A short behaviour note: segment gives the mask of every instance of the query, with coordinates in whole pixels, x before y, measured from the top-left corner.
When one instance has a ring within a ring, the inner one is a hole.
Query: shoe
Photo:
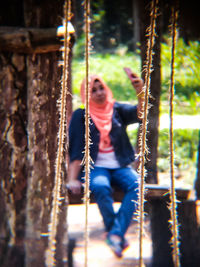
[[[123,250],[121,245],[121,241],[113,240],[115,239],[111,237],[113,236],[109,236],[106,238],[106,242],[108,246],[109,246],[116,256],[120,258],[121,256],[122,258],[122,250]]]
[[[129,242],[125,239],[124,238],[121,242],[121,246],[122,250],[123,251],[129,247]]]

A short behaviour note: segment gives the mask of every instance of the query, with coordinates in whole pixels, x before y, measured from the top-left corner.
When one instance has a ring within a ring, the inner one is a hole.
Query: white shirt
[[[111,146],[103,150],[101,150],[99,151],[97,157],[95,164],[95,166],[100,167],[108,168],[110,169],[119,168],[120,166],[116,158],[115,153],[113,147],[114,146]]]

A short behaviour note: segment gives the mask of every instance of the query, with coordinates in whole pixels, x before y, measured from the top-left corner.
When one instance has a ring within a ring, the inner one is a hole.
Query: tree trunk
[[[25,224],[25,214],[26,198],[27,178],[28,169],[27,162],[27,152],[28,146],[26,126],[27,126],[27,107],[26,102],[27,98],[26,87],[26,60],[25,55],[21,54],[4,52],[0,51],[0,78],[1,82],[0,89],[0,166],[1,173],[0,180],[0,217],[0,266],[7,267],[24,266],[24,246]],[[17,25],[21,26],[21,17],[22,3],[11,1],[8,0],[0,10],[0,25],[13,26]],[[11,4],[13,9],[9,9]]]
[[[0,234],[1,238],[0,249],[0,266],[23,266],[23,259],[24,249],[23,245],[25,225],[25,214],[27,178],[27,134],[26,129],[27,121],[26,98],[26,67],[24,55],[9,53],[0,53],[0,78],[1,80],[0,95],[1,124],[0,129],[0,163],[1,175],[0,200],[1,204],[0,213],[1,217],[0,224]]]
[[[146,182],[151,183],[157,183],[157,154],[158,138],[159,116],[159,109],[160,99],[161,85],[160,62],[160,30],[161,26],[159,17],[157,17],[156,24],[156,31],[157,35],[155,39],[155,44],[153,48],[154,53],[153,56],[153,68],[152,66],[153,71],[151,74],[150,92],[150,96],[149,101],[151,108],[149,109],[148,118],[147,132],[146,141],[149,152],[147,156],[147,161],[145,165],[147,171]],[[150,11],[149,1],[138,1],[139,10],[140,14],[140,18],[142,18],[140,21],[140,35],[141,47],[142,67],[142,71],[146,63],[147,39],[146,33],[147,28],[150,24]],[[143,73],[143,79],[144,77],[144,71]]]
[[[57,148],[57,137],[59,120],[58,107],[58,100],[60,96],[61,86],[60,80],[61,78],[61,69],[57,66],[60,59],[60,53],[53,52],[46,54],[39,54],[27,57],[28,93],[28,118],[29,150],[28,156],[29,164],[29,175],[27,197],[27,218],[26,241],[26,266],[44,266],[45,257],[45,251],[47,248],[47,237],[42,237],[41,233],[48,233],[48,225],[50,222],[50,214],[52,206],[52,196],[54,185],[55,167],[55,163]],[[27,27],[43,27],[47,26],[52,27],[56,23],[59,13],[62,17],[63,1],[53,1],[39,4],[35,3],[31,5],[31,1],[26,1],[25,8],[25,22]],[[59,223],[56,241],[56,266],[64,266],[63,258],[66,257],[67,250],[66,229],[67,225],[66,220],[67,204],[63,202],[59,214]],[[63,179],[63,187],[61,191],[62,196],[66,199]]]
[[[57,147],[58,116],[57,103],[59,96],[59,91],[60,85],[59,81],[60,77],[57,63],[59,58],[57,54],[52,53],[44,55],[28,56],[27,61],[27,74],[29,78],[28,83],[28,123],[29,145],[28,159],[29,163],[29,175],[27,197],[27,220],[26,243],[26,265],[31,266],[36,265],[41,267],[44,263],[44,253],[47,246],[47,238],[41,236],[42,233],[48,233],[48,225],[50,221],[50,217],[52,198],[52,193],[54,184],[55,166],[55,158]],[[52,75],[57,72],[57,75]]]
[[[47,245],[47,237],[42,237],[41,233],[48,233],[48,225],[50,221],[50,213],[52,205],[52,191],[54,186],[55,164],[57,145],[57,136],[59,120],[57,102],[60,96],[61,86],[60,82],[62,73],[61,68],[57,65],[61,57],[61,51],[39,54],[30,54],[9,52],[0,51],[0,77],[1,81],[0,94],[0,117],[1,121],[0,128],[0,167],[1,171],[0,182],[0,213],[2,220],[0,220],[0,265],[4,267],[27,266],[44,266],[44,256]],[[12,22],[3,14],[4,10],[0,11],[0,17],[1,25],[5,26],[26,28],[49,28],[54,29],[62,24],[63,8],[64,1],[39,1],[25,0],[20,6],[18,1],[12,1],[12,7],[17,11],[16,18],[23,17],[19,24],[18,19],[14,20],[12,16],[8,16]],[[59,220],[56,241],[56,266],[66,266],[67,250],[67,226],[66,219],[67,205],[64,200],[60,207]],[[63,163],[62,170],[62,184],[61,195],[65,198],[65,185],[66,171]],[[69,118],[72,110],[71,97],[67,96],[67,117]],[[69,81],[69,89],[71,92],[71,81]],[[4,5],[10,6],[10,0]],[[25,24],[21,23],[24,18]],[[71,76],[69,65],[69,76]],[[70,54],[70,64],[72,54]]]
[[[133,0],[133,5],[132,3],[133,7],[133,51],[137,51],[136,50],[138,47],[138,45],[140,41],[140,27],[139,10],[139,4],[137,0]]]

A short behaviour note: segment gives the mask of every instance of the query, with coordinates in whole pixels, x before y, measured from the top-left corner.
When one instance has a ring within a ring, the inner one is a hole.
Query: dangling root
[[[45,262],[46,266],[50,267],[55,266],[55,259],[56,241],[57,227],[58,223],[59,207],[62,199],[60,194],[61,184],[61,166],[63,159],[64,141],[66,125],[65,126],[66,116],[66,98],[68,91],[67,85],[68,75],[68,67],[69,45],[69,39],[68,22],[70,18],[71,10],[71,4],[70,0],[68,0],[64,6],[64,15],[65,19],[64,24],[65,29],[64,40],[63,59],[63,68],[62,87],[60,99],[58,102],[59,104],[59,122],[58,141],[58,145],[56,161],[55,166],[55,179],[53,193],[52,209],[51,211],[48,236],[48,245],[47,249],[45,253]]]
[[[89,0],[85,0],[84,4],[85,16],[85,29],[86,33],[85,50],[86,72],[85,96],[85,149],[84,153],[85,171],[85,178],[84,193],[85,215],[85,267],[89,266],[88,265],[88,246],[89,238],[88,219],[88,211],[90,200],[90,192],[89,187],[90,181],[89,179],[91,163],[90,152],[90,136],[89,125],[90,121],[89,112],[89,63],[90,41],[90,19],[89,21],[90,13],[90,2]]]
[[[173,259],[175,267],[176,267],[180,266],[179,253],[179,249],[178,230],[177,209],[177,202],[175,188],[174,166],[174,158],[173,137],[173,110],[174,88],[174,66],[175,58],[176,36],[176,30],[177,16],[178,16],[177,12],[173,6],[172,11],[172,23],[171,27],[172,41],[171,62],[171,69],[170,90],[170,182],[171,180],[170,189],[170,202],[171,200],[169,207],[171,215],[171,220],[168,222],[171,224],[172,238],[171,242],[173,249]]]
[[[139,150],[140,148],[139,157],[140,164],[139,169],[140,176],[139,185],[139,189],[138,210],[137,212],[139,224],[139,267],[143,266],[143,253],[142,249],[143,245],[144,225],[144,205],[145,197],[144,199],[145,191],[145,176],[146,172],[145,167],[145,163],[147,156],[148,149],[146,145],[147,124],[148,124],[147,118],[149,106],[148,101],[149,103],[150,87],[150,78],[152,70],[152,66],[153,50],[155,35],[155,29],[157,13],[157,6],[158,0],[153,0],[151,3],[151,11],[150,15],[151,19],[150,25],[147,30],[147,34],[148,38],[147,45],[146,62],[144,68],[145,76],[144,89],[145,95],[145,99],[143,109],[143,119],[141,129],[141,134],[139,138]]]

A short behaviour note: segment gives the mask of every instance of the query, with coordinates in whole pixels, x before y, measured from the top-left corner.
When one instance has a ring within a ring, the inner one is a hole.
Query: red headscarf
[[[112,92],[102,79],[102,78],[97,75],[90,75],[89,78],[89,92],[91,95],[91,91],[94,85],[94,82],[97,80],[101,83],[106,91],[106,99],[105,103],[101,104],[98,104],[95,102],[89,97],[89,112],[92,119],[100,133],[100,139],[99,150],[103,150],[111,146],[111,142],[110,139],[109,134],[111,130],[112,124],[113,107],[115,100],[114,101],[113,96]],[[86,79],[84,79],[81,85],[81,98],[83,103],[85,104],[85,87]]]

